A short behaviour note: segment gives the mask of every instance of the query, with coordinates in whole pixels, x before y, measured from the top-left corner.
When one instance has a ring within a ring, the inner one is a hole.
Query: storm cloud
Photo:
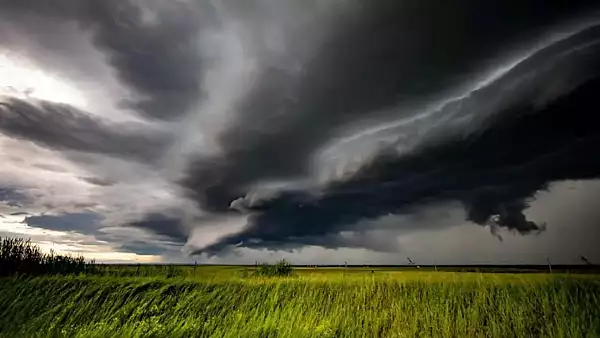
[[[600,172],[600,163],[595,156],[590,156],[600,138],[596,130],[598,119],[590,105],[595,103],[595,95],[600,89],[600,82],[594,81],[567,97],[563,98],[541,111],[531,114],[530,106],[510,113],[520,115],[479,134],[445,143],[413,154],[400,157],[382,155],[348,180],[328,185],[317,197],[297,192],[283,193],[274,199],[265,201],[261,205],[252,207],[251,225],[242,232],[230,237],[223,242],[232,245],[243,241],[247,245],[279,245],[292,242],[298,245],[309,245],[313,238],[352,229],[352,225],[365,218],[374,218],[391,213],[411,212],[411,208],[446,200],[459,200],[465,205],[468,220],[484,225],[491,221],[526,234],[540,229],[540,225],[527,221],[523,213],[528,201],[537,191],[545,189],[549,182],[561,180],[595,178]],[[561,126],[562,133],[556,133],[556,124]]]
[[[24,18],[34,26],[56,25],[61,21],[73,22],[81,31],[91,34],[91,41],[105,57],[108,63],[115,71],[116,77],[131,93],[132,97],[122,100],[119,104],[124,108],[131,108],[151,118],[172,119],[186,114],[202,96],[201,86],[203,67],[199,49],[195,41],[203,22],[212,19],[209,11],[212,7],[184,1],[177,1],[168,5],[162,1],[82,1],[60,0],[50,5],[45,1],[31,0],[22,2],[3,1],[0,6],[7,11],[7,20],[14,21]],[[50,36],[42,30],[27,28],[31,37],[41,40],[51,40],[42,43],[51,46],[62,43],[59,36]],[[41,21],[41,23],[30,22],[34,20]]]
[[[526,235],[541,232],[552,225],[527,219],[526,212],[536,195],[560,181],[600,178],[600,163],[594,152],[599,140],[596,94],[600,89],[600,7],[592,1],[441,1],[274,1],[131,0],[83,1],[0,1],[0,39],[0,105],[0,144],[6,160],[0,185],[14,187],[32,201],[29,220],[50,220],[37,209],[56,215],[94,213],[94,230],[123,228],[141,230],[159,240],[183,246],[191,253],[221,254],[241,248],[287,250],[316,246],[328,249],[359,248],[394,253],[400,246],[387,232],[444,228],[469,222]],[[118,244],[142,252],[155,252],[136,239]],[[66,231],[78,225],[52,218],[49,227]],[[8,199],[12,190],[0,191],[0,199]],[[16,175],[15,168],[24,168],[25,175]]]
[[[15,98],[0,99],[0,128],[5,134],[35,142],[42,146],[60,150],[71,150],[92,153],[104,154],[152,163],[168,144],[168,136],[160,130],[156,130],[152,133],[147,132],[148,126],[139,126],[134,124],[124,125],[109,124],[94,118],[75,108],[66,104],[56,103],[40,100],[26,100]]]
[[[141,220],[133,222],[128,226],[150,230],[151,232],[176,243],[184,244],[187,238],[187,231],[184,226],[181,219],[171,216],[158,213],[153,213],[145,216],[145,218]]]
[[[321,53],[308,63],[302,75],[297,78],[270,70],[255,88],[257,95],[247,96],[250,103],[239,109],[243,117],[219,138],[223,152],[216,157],[200,159],[194,163],[187,184],[204,208],[220,212],[233,209],[250,214],[246,229],[198,252],[218,251],[227,246],[268,247],[275,248],[311,245],[341,231],[354,230],[354,225],[364,219],[373,219],[389,214],[402,214],[443,201],[458,201],[464,205],[467,220],[480,224],[506,227],[525,234],[544,230],[545,225],[528,221],[523,213],[534,195],[554,181],[597,177],[598,164],[588,154],[597,137],[593,127],[597,122],[591,109],[597,85],[600,29],[593,20],[553,22],[570,11],[558,12],[563,7],[509,6],[498,5],[484,8],[476,5],[448,9],[462,12],[462,26],[447,17],[447,11],[436,11],[440,5],[390,5],[375,5],[324,44]],[[499,21],[479,22],[479,15],[491,9],[512,19],[507,28]],[[395,15],[416,16],[423,11],[434,19],[424,23],[398,20]],[[287,188],[271,189],[251,185],[261,181],[289,181]],[[539,20],[529,23],[518,19],[536,8]],[[320,152],[343,158],[321,162],[315,155]],[[456,28],[472,25],[479,27],[475,33]],[[312,176],[312,182],[301,181],[299,189],[297,177]],[[357,163],[349,163],[344,157],[357,157]],[[323,182],[315,177],[324,173],[327,179]],[[565,131],[556,133],[556,122]],[[377,37],[367,43],[360,38]],[[343,132],[357,126],[353,133]],[[555,28],[546,31],[552,22]]]
[[[547,35],[556,32],[544,32],[544,27],[577,10],[577,6],[543,6],[535,1],[516,6],[496,2],[481,4],[469,0],[450,5],[434,2],[421,3],[413,2],[383,1],[372,5],[363,5],[349,14],[320,43],[302,62],[300,71],[272,67],[262,70],[257,81],[234,107],[239,116],[216,138],[220,152],[217,156],[195,160],[186,183],[205,207],[222,211],[240,194],[240,187],[264,179],[287,179],[310,174],[313,154],[332,138],[342,136],[348,127],[363,128],[374,121],[414,116],[414,109],[399,109],[404,106],[416,108],[439,99],[441,93],[459,90],[477,78],[485,77],[485,73],[501,66],[533,46],[522,46],[525,39],[539,43]],[[529,19],[535,10],[537,20]]]

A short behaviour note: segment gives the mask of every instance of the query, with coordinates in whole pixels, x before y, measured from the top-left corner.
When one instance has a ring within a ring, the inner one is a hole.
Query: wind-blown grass
[[[600,279],[594,276],[461,274],[457,273],[410,272],[381,274],[363,273],[350,276],[332,273],[320,275],[314,270],[309,274],[283,278],[238,277],[232,272],[211,277],[204,273],[195,278],[160,279],[154,278],[68,277],[44,277],[24,280],[0,278],[0,336],[9,337],[313,337],[600,337]]]

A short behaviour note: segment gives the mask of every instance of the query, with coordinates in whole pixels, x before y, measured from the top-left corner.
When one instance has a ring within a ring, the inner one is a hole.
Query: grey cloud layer
[[[119,109],[136,111],[149,125],[111,123],[68,105],[14,98],[4,100],[0,107],[0,131],[7,136],[29,140],[51,149],[99,154],[151,164],[161,171],[169,154],[195,150],[183,160],[178,182],[168,182],[197,203],[195,213],[217,214],[247,213],[248,223],[240,232],[225,237],[197,252],[217,253],[233,246],[286,249],[311,245],[327,247],[367,247],[393,251],[394,241],[383,240],[369,232],[382,226],[369,221],[391,214],[412,215],[439,203],[456,202],[464,207],[467,220],[480,224],[494,223],[524,233],[540,230],[539,225],[526,219],[523,213],[534,194],[554,180],[598,177],[598,163],[587,156],[599,136],[590,126],[598,125],[588,109],[595,103],[587,97],[598,88],[599,28],[576,28],[591,19],[600,8],[591,1],[470,1],[343,1],[326,9],[320,2],[268,1],[246,2],[172,1],[58,1],[52,6],[42,0],[0,1],[7,13],[37,17],[40,21],[71,20],[91,36],[91,43],[105,58],[119,84],[128,92]],[[172,215],[158,209],[127,223],[183,244],[191,227],[202,226],[184,205]],[[100,188],[116,189],[120,182],[92,177],[79,178]],[[203,153],[203,142],[187,144],[183,139],[208,138],[215,148]],[[214,129],[210,123],[214,101],[223,98],[215,112],[220,115]],[[324,182],[318,178],[325,169],[337,172]],[[345,167],[346,159],[359,157],[352,171]],[[234,79],[216,89],[226,73]],[[232,49],[215,40],[231,38]],[[551,126],[559,120],[561,131]]]
[[[502,58],[499,54],[507,54],[518,46],[521,36],[534,40],[540,38],[543,27],[575,9],[564,6],[541,6],[535,1],[521,5],[504,5],[499,2],[482,4],[466,1],[449,6],[434,2],[420,3],[383,1],[375,5],[366,5],[358,14],[339,25],[329,39],[325,41],[310,59],[304,61],[302,72],[294,76],[280,69],[266,69],[257,82],[235,108],[239,116],[218,138],[218,143],[223,152],[214,157],[197,159],[193,164],[188,179],[183,183],[190,188],[203,207],[218,211],[225,211],[231,202],[247,189],[245,185],[262,180],[292,178],[310,173],[312,156],[322,144],[340,133],[346,125],[362,120],[382,118],[381,110],[385,110],[389,117],[398,118],[399,111],[390,107],[424,101],[455,85],[463,85],[466,80],[492,67]],[[479,18],[492,11],[496,20],[481,22]],[[525,20],[533,11],[538,11],[535,21]],[[419,16],[427,16],[428,20],[418,20]],[[476,30],[469,29],[469,25],[477,26]],[[512,17],[506,21],[498,18]]]
[[[197,41],[200,25],[211,18],[208,11],[212,7],[186,2],[174,2],[168,5],[160,1],[81,1],[59,0],[50,5],[45,1],[31,0],[22,2],[3,1],[0,6],[8,11],[9,20],[11,15],[21,15],[34,18],[41,22],[40,28],[55,21],[71,21],[79,25],[81,30],[91,32],[93,42],[116,72],[117,78],[134,94],[135,98],[123,101],[121,106],[135,109],[146,116],[165,119],[171,119],[185,115],[202,96],[200,85],[203,73]],[[43,35],[44,39],[59,40],[58,36],[45,36],[43,31],[35,31],[35,27],[26,29],[34,32],[32,36]],[[35,21],[29,23],[36,25]]]
[[[84,27],[90,27],[94,32],[94,42],[103,50],[112,66],[117,70],[119,79],[131,88],[140,96],[139,100],[125,104],[137,109],[149,116],[168,119],[183,115],[201,98],[200,83],[203,71],[199,51],[195,42],[199,28],[206,16],[198,6],[187,5],[183,2],[176,2],[169,6],[150,3],[146,5],[124,1],[104,1],[100,2],[89,2],[89,6],[84,6],[84,15],[88,18],[83,23]],[[150,18],[144,19],[144,10],[149,11]]]
[[[477,32],[453,31],[458,24],[445,17],[436,18],[433,10],[427,6],[374,6],[372,16],[367,15],[324,48],[320,59],[311,60],[299,85],[289,92],[282,93],[294,80],[269,75],[264,83],[273,89],[264,91],[282,97],[278,106],[271,95],[265,102],[260,95],[248,97],[266,105],[240,110],[249,116],[225,133],[220,143],[232,152],[213,160],[201,159],[192,170],[188,184],[198,195],[201,206],[224,212],[233,199],[235,208],[250,213],[249,224],[242,232],[224,238],[220,243],[202,248],[198,252],[217,252],[228,246],[267,247],[271,248],[312,245],[342,231],[352,229],[354,224],[365,218],[376,218],[389,213],[410,213],[417,207],[445,200],[458,200],[465,206],[468,220],[481,224],[494,223],[524,233],[544,229],[521,214],[532,196],[553,180],[595,177],[598,164],[584,155],[598,135],[582,126],[597,124],[588,110],[592,105],[586,96],[598,89],[592,82],[564,99],[555,100],[598,75],[598,28],[570,28],[574,34],[524,58],[503,75],[469,94],[442,106],[439,119],[427,118],[394,130],[398,140],[385,148],[351,178],[319,188],[320,194],[285,189],[275,197],[245,203],[236,198],[249,182],[270,178],[283,179],[309,173],[313,152],[345,123],[366,118],[390,104],[410,103],[453,83],[458,84],[466,74],[476,75],[483,68],[506,67],[508,57],[499,57],[503,49],[514,49],[512,58],[517,59],[529,49],[519,46],[520,38],[543,40],[540,28],[556,19],[562,6],[539,9],[539,21],[526,23],[517,20],[537,7],[500,5],[489,7],[510,18],[514,24],[499,30],[500,21],[482,22]],[[409,24],[394,21],[400,9],[409,17],[423,11],[436,19],[418,24],[405,37],[410,41],[394,44],[392,37],[402,37]],[[397,155],[403,140],[410,134],[417,136],[410,155]],[[474,5],[465,11],[466,15],[480,15],[488,9]],[[563,135],[548,125],[553,119],[565,128]],[[361,36],[379,37],[368,44],[360,40]]]
[[[136,126],[135,124],[125,125],[112,124],[106,123],[66,104],[55,103],[39,100],[26,100],[15,98],[0,99],[0,130],[5,134],[33,141],[43,146],[60,150],[69,150],[110,155],[130,159],[151,162],[157,159],[157,155],[162,153],[168,143],[168,136],[163,132],[157,130],[153,133],[148,131],[148,127]]]

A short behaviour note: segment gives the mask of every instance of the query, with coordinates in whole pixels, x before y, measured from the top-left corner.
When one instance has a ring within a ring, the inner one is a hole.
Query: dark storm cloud
[[[250,247],[288,249],[300,246],[394,248],[394,241],[378,239],[356,225],[390,214],[410,214],[434,204],[455,201],[465,206],[467,219],[478,224],[494,223],[525,234],[542,228],[522,215],[535,192],[558,180],[598,177],[598,162],[591,154],[598,137],[593,108],[599,70],[598,30],[593,27],[528,56],[511,70],[477,89],[473,80],[504,66],[554,35],[572,31],[573,24],[592,18],[599,8],[593,1],[528,1],[510,2],[502,0],[414,1],[342,1],[339,9],[319,17],[316,3],[302,2],[315,17],[290,24],[266,20],[260,13],[289,6],[285,1],[255,6],[241,0],[215,9],[212,1],[56,0],[0,1],[5,17],[18,27],[19,16],[35,17],[22,27],[40,40],[63,38],[45,32],[45,26],[64,20],[75,23],[91,35],[93,46],[104,55],[130,100],[121,103],[147,117],[165,121],[200,113],[214,84],[206,76],[227,53],[240,53],[232,58],[257,67],[247,85],[224,104],[227,124],[216,129],[216,155],[192,158],[180,183],[203,210],[212,215],[233,212],[232,206],[248,214],[248,224],[242,231],[200,251],[212,253],[233,245]],[[70,106],[47,102],[10,99],[0,105],[0,131],[54,149],[96,153],[141,161],[153,161],[171,140],[157,132],[140,132],[136,126],[110,125]],[[388,142],[357,171],[322,185],[312,179],[315,154],[332,141],[379,122],[394,121],[416,117],[415,123],[386,130],[396,142]],[[186,218],[156,212],[128,225],[145,229],[177,243],[184,243],[189,234]],[[205,33],[220,32],[231,23],[236,49],[214,52],[221,47],[201,43]],[[253,201],[249,195],[265,182],[294,180],[295,186],[280,188]],[[447,101],[436,115],[418,120],[422,107],[466,92],[465,96]],[[102,186],[108,184],[99,178],[82,178],[86,182]],[[400,146],[411,150],[401,155],[395,150]]]
[[[442,200],[459,200],[465,205],[468,220],[485,225],[496,214],[498,224],[523,233],[539,230],[538,225],[525,219],[523,212],[529,199],[539,190],[546,188],[549,181],[592,178],[600,176],[600,161],[593,154],[600,138],[597,128],[599,121],[595,113],[596,95],[600,89],[600,82],[595,80],[568,97],[561,99],[536,114],[527,114],[531,107],[524,107],[513,114],[525,113],[521,117],[504,121],[479,135],[451,142],[402,158],[382,156],[350,180],[329,186],[318,199],[303,193],[284,194],[255,208],[247,229],[203,250],[207,252],[222,250],[224,246],[239,244],[250,247],[270,247],[311,245],[314,238],[325,238],[330,234],[340,232],[362,219],[373,218],[390,213],[408,212],[412,206],[425,205]]]
[[[79,4],[83,1],[75,0],[59,0],[51,2],[40,0],[26,0],[20,1],[4,0],[0,0],[0,5],[4,11],[13,13],[25,12],[33,14],[38,14],[44,16],[48,16],[60,18],[76,16],[80,9]]]
[[[108,124],[67,104],[55,103],[42,100],[28,100],[13,98],[7,98],[0,100],[0,133],[28,140],[48,148],[60,150],[71,150],[109,155],[148,162],[152,162],[168,143],[168,137],[159,131],[149,133],[146,127],[142,127],[135,124]]]
[[[116,251],[125,252],[131,252],[139,254],[149,254],[158,255],[178,250],[172,246],[166,246],[164,242],[164,238],[155,239],[149,238],[143,240],[124,238],[107,233],[105,228],[102,222],[104,219],[102,215],[92,212],[80,212],[78,213],[69,213],[54,215],[44,215],[28,216],[22,221],[29,226],[37,228],[63,232],[75,233],[94,236],[95,239],[90,241],[82,240],[77,241],[77,245],[96,245],[103,242],[107,242],[114,245]],[[168,241],[177,242],[168,236]],[[160,235],[165,236],[164,229]],[[167,222],[162,225],[169,225]]]
[[[526,234],[530,232],[543,230],[543,226],[527,220],[523,213],[535,193],[546,188],[553,181],[594,178],[600,176],[600,161],[593,154],[600,137],[597,127],[600,121],[595,113],[597,94],[600,90],[600,27],[594,26],[538,52],[516,66],[504,76],[485,88],[479,89],[457,102],[449,102],[442,110],[449,122],[436,125],[425,131],[421,142],[409,153],[399,156],[392,143],[350,178],[329,184],[317,194],[300,191],[280,192],[278,196],[251,204],[243,199],[235,202],[236,209],[250,212],[249,223],[244,230],[200,251],[214,253],[233,245],[251,247],[295,247],[313,244],[315,238],[323,239],[346,230],[353,230],[353,225],[364,219],[375,219],[383,215],[410,213],[417,207],[445,201],[459,201],[464,205],[468,220],[483,225],[492,223]],[[447,128],[450,123],[465,117],[472,121],[459,128]]]
[[[13,207],[19,207],[30,202],[30,198],[17,189],[9,187],[0,187],[0,202],[3,202],[7,205]]]
[[[25,212],[16,212],[9,214],[12,216],[23,216],[30,215],[29,213]]]
[[[67,232],[72,231],[83,234],[94,234],[101,226],[102,216],[98,214],[90,212],[84,212],[80,213],[70,213],[58,215],[51,215],[29,216],[25,218],[23,222],[32,227],[40,228],[49,230]]]
[[[245,97],[236,106],[239,115],[217,139],[223,152],[215,157],[198,159],[192,164],[188,178],[183,183],[205,209],[222,212],[227,210],[231,201],[248,191],[246,185],[256,181],[300,176],[309,172],[312,153],[348,124],[363,120],[386,117],[379,111],[396,106],[423,102],[491,67],[521,48],[528,47],[546,33],[549,27],[587,7],[589,3],[526,1],[516,4],[503,1],[466,1],[449,2],[438,1],[379,1],[371,3],[357,2],[359,9],[340,19],[340,23],[312,51],[302,51],[307,57],[301,60],[303,70],[299,72],[268,66]],[[298,47],[294,36],[290,36],[290,45]],[[301,54],[301,50],[293,49],[293,53]],[[399,118],[397,110],[392,117]]]
[[[207,19],[206,14],[210,9],[182,2],[173,2],[168,6],[155,2],[139,2],[116,0],[107,1],[87,1],[83,8],[83,25],[92,29],[95,34],[94,42],[107,56],[110,63],[116,70],[120,80],[139,95],[141,99],[125,104],[139,110],[148,116],[169,119],[182,116],[201,98],[202,60],[198,43],[198,32],[201,26]]]
[[[48,44],[47,40],[60,40],[61,36],[50,36],[44,32],[47,25],[64,21],[74,22],[86,31],[91,32],[95,46],[105,55],[108,62],[115,70],[115,76],[137,97],[122,102],[123,106],[135,109],[146,116],[164,119],[173,119],[188,113],[202,96],[201,84],[203,72],[198,35],[201,26],[210,23],[213,8],[209,3],[176,1],[171,2],[122,0],[90,1],[57,0],[50,3],[44,0],[11,1],[2,0],[0,6],[7,14],[7,19],[19,28],[18,15],[27,18],[25,30],[29,38],[36,38]]]
[[[164,249],[156,246],[156,243],[140,241],[129,241],[131,242],[124,243],[118,247],[119,251],[128,253],[131,252],[135,253],[139,255],[161,255],[165,253]]]
[[[159,213],[152,213],[147,215],[141,220],[126,225],[147,230],[168,240],[182,244],[186,242],[188,233],[181,219],[170,215]]]
[[[101,178],[91,177],[82,177],[80,179],[88,183],[99,186],[105,187],[114,185],[115,183],[111,181],[102,179]]]

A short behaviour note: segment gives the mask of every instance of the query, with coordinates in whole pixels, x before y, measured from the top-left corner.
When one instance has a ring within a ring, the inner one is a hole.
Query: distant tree
[[[259,276],[274,277],[279,277],[288,276],[292,275],[293,271],[293,267],[289,262],[283,259],[275,264],[261,263],[256,269],[255,274]]]

